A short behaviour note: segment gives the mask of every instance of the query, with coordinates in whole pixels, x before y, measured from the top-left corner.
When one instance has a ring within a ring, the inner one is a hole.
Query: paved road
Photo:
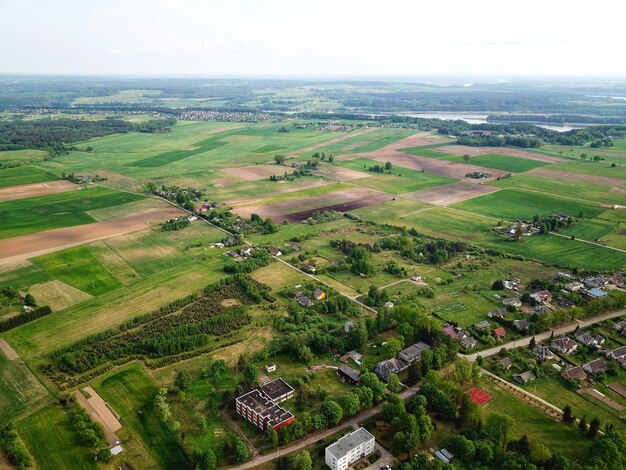
[[[574,331],[577,327],[584,328],[605,320],[626,315],[626,309],[612,312],[586,319],[573,322],[539,334],[534,335],[537,342],[539,342],[549,338],[554,331],[555,337]],[[466,358],[471,362],[475,361],[477,356],[488,357],[497,354],[502,348],[511,349],[529,345],[532,335],[518,340],[501,345],[476,353],[469,355],[458,354],[462,357]]]
[[[280,448],[270,454],[257,456],[249,461],[231,468],[239,470],[250,469],[280,457],[303,449],[338,432],[351,427],[357,429],[360,423],[368,419],[381,412],[384,402],[383,402],[334,427],[323,430],[310,435],[288,446]],[[404,401],[414,395],[419,389],[419,383],[408,388],[399,394]],[[379,460],[376,465],[382,466]]]

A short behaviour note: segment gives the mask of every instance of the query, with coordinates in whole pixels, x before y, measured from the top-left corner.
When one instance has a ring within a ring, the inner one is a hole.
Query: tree
[[[407,383],[410,385],[414,385],[418,383],[421,378],[421,367],[419,361],[413,361],[409,366],[408,370],[408,374]]]
[[[247,460],[251,457],[250,451],[242,439],[237,435],[233,435],[232,440],[232,445],[236,462],[243,462]]]
[[[188,371],[184,370],[180,370],[177,374],[175,381],[175,385],[179,390],[184,391],[190,387],[192,383],[192,378]]]
[[[575,418],[572,412],[572,407],[568,404],[563,408],[563,421],[568,424],[574,423],[575,419]]]
[[[284,155],[275,155],[274,159],[276,164],[282,165],[284,164],[286,160],[286,156]]]
[[[272,446],[272,447],[276,448],[278,445],[278,434],[275,429],[271,426],[269,426],[267,430],[267,435],[268,439]]]
[[[320,412],[328,421],[330,423],[335,425],[339,423],[343,417],[343,410],[341,406],[337,402],[330,400],[325,400],[320,407]]]
[[[495,443],[504,449],[511,435],[513,427],[513,420],[507,415],[499,413],[493,413],[488,416],[485,425],[484,430],[487,435],[490,436]]]
[[[253,364],[249,363],[244,367],[243,372],[243,382],[247,388],[251,388],[257,383],[259,374],[257,368]]]
[[[227,368],[226,364],[224,360],[220,359],[213,362],[210,367],[209,370],[212,380],[216,387],[220,384],[222,376],[226,372]]]
[[[341,407],[345,416],[352,416],[358,413],[360,409],[361,405],[360,397],[354,392],[350,392],[343,395],[338,398],[338,402]]]
[[[587,434],[590,438],[595,438],[598,434],[598,432],[600,428],[600,421],[596,418],[594,418],[590,423],[589,428]]]
[[[372,390],[368,387],[360,386],[355,389],[353,393],[355,393],[359,398],[361,408],[368,408],[373,406],[373,398],[374,396]]]
[[[385,169],[387,170],[391,170],[392,166],[392,163],[388,161],[385,164]]]
[[[468,163],[470,160],[470,155],[468,154],[464,154],[463,157],[464,162]]]
[[[291,458],[290,466],[289,468],[293,470],[312,470],[313,463],[309,452],[305,450],[300,452],[292,457]]]
[[[586,416],[583,416],[580,420],[578,426],[580,431],[586,434],[588,427],[587,428]]]
[[[36,305],[36,301],[34,297],[29,293],[26,293],[25,297],[24,298],[25,303],[31,306],[35,306]]]
[[[390,338],[387,342],[382,348],[383,354],[386,358],[392,358],[396,357],[398,353],[402,350],[402,343],[398,339],[394,338]]]
[[[498,279],[493,282],[491,289],[494,290],[504,290],[504,285],[503,281]]]
[[[473,442],[464,436],[459,434],[455,434],[446,440],[446,446],[457,458],[463,462],[468,463],[472,462],[475,456],[475,446]]]
[[[217,469],[217,459],[214,453],[210,448],[205,450],[197,451],[192,457],[192,461],[194,465],[194,470],[213,470]]]
[[[398,393],[401,389],[401,383],[397,374],[390,374],[388,380],[387,384],[387,388],[393,393]]]
[[[530,341],[529,344],[529,348],[532,349],[536,346],[536,340],[534,336],[533,336]]]
[[[406,434],[401,431],[396,433],[393,437],[391,448],[391,453],[396,457],[402,454],[405,451],[406,439],[407,441]]]
[[[359,384],[359,388],[363,387],[367,387],[372,391],[374,400],[378,401],[382,400],[385,394],[385,384],[381,382],[379,378],[372,371],[367,373],[361,374]]]

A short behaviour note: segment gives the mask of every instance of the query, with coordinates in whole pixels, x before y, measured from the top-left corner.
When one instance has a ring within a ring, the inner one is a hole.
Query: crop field
[[[605,210],[597,205],[570,198],[565,198],[537,192],[526,192],[513,189],[508,189],[475,198],[453,205],[452,207],[503,220],[512,221],[519,219],[531,219],[536,214],[547,216],[557,213],[565,213],[575,217],[582,212],[585,218],[594,218]]]
[[[48,153],[46,151],[38,150],[13,150],[11,151],[0,151],[0,164],[12,164],[21,162],[25,161],[29,161],[43,157]]]
[[[556,164],[550,168],[556,171],[563,171],[608,177],[611,178],[626,179],[626,167],[622,166],[612,167],[609,163],[585,161],[571,161],[573,162],[568,162]]]
[[[51,404],[17,423],[17,430],[37,464],[38,468],[44,470],[55,470],[60,469],[67,470],[97,468],[87,448],[80,440],[78,433],[74,430],[66,413],[58,404]]]
[[[31,166],[20,166],[22,167],[10,168],[0,170],[0,187],[6,187],[50,181],[58,180],[59,177],[47,171]]]
[[[87,211],[122,204],[139,200],[143,196],[119,192],[97,187],[84,190],[16,200],[0,203],[0,211],[3,215],[3,223],[0,229],[0,239],[60,228],[92,223],[96,220],[87,214]]]
[[[3,352],[0,352],[0,425],[3,425],[29,412],[33,412],[48,402],[52,399],[48,392],[32,373],[21,359],[17,358],[12,360],[8,359]]]
[[[161,418],[154,404],[154,399],[159,387],[139,366],[133,365],[109,376],[94,386],[99,395],[114,408],[120,416],[123,424],[129,427],[138,437],[156,462],[164,468],[168,468],[179,465],[187,460],[179,444],[175,434]]]
[[[90,251],[85,245],[33,258],[32,262],[53,277],[91,295],[99,295],[113,290],[121,286],[121,282],[108,271]]]
[[[417,171],[393,165],[392,169],[381,173],[369,172],[368,168],[378,165],[385,165],[380,162],[363,158],[358,158],[351,160],[340,161],[336,164],[349,169],[363,172],[367,178],[362,179],[352,180],[352,183],[370,188],[375,189],[393,194],[401,194],[455,182],[453,179]]]

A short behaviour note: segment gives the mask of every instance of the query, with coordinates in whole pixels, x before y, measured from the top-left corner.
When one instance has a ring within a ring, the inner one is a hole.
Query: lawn
[[[565,198],[537,192],[529,192],[513,189],[506,189],[498,192],[485,195],[452,205],[452,207],[496,218],[512,221],[519,219],[531,219],[536,214],[547,216],[557,213],[565,213],[576,217],[581,211],[585,218],[594,218],[606,209],[572,198]]]
[[[8,187],[17,185],[37,183],[61,179],[59,177],[47,171],[30,166],[20,166],[20,167],[1,169],[0,172],[0,187]]]
[[[139,200],[142,196],[115,191],[100,187],[94,187],[80,191],[74,191],[37,197],[33,197],[0,203],[0,212],[3,222],[0,228],[0,238],[8,238],[53,229],[93,223],[95,219],[87,214],[87,211],[122,204]]]
[[[114,290],[123,284],[107,270],[91,252],[87,246],[83,245],[30,259],[33,263],[55,278],[92,295],[99,295]]]
[[[120,416],[123,424],[129,427],[139,438],[152,456],[162,468],[186,468],[189,464],[175,434],[162,419],[154,405],[154,398],[160,387],[137,365],[133,365],[108,377],[94,387],[97,391],[112,407]]]
[[[0,351],[0,425],[3,425],[28,412],[32,412],[51,400],[51,397],[48,392],[35,377],[20,358],[14,360],[10,360]]]
[[[81,441],[78,434],[71,425],[69,418],[62,408],[57,404],[50,405],[22,420],[17,423],[17,430],[37,464],[37,468],[43,470],[69,470],[97,468],[92,456],[85,445]]]
[[[364,178],[350,181],[354,184],[382,191],[393,194],[401,194],[420,190],[451,183],[455,181],[453,179],[396,166],[384,173],[376,173],[367,170],[374,165],[384,166],[384,163],[364,158],[359,158],[352,160],[338,161],[337,165],[364,173]]]
[[[513,418],[514,424],[514,434],[519,437],[526,433],[530,439],[540,442],[556,453],[564,455],[571,461],[584,462],[592,446],[593,442],[576,431],[559,422],[558,422],[512,395],[504,391],[491,382],[486,382],[480,387],[490,394],[493,398],[483,406],[483,412],[487,414],[494,412],[506,414]]]

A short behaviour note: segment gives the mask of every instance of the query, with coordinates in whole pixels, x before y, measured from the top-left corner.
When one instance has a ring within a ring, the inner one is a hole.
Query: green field
[[[91,187],[80,191],[75,191],[3,202],[0,205],[3,223],[0,229],[0,238],[8,238],[48,230],[91,223],[97,221],[92,217],[88,215],[87,211],[118,205],[139,200],[142,196],[115,191],[99,187]]]
[[[59,177],[47,171],[30,166],[22,166],[13,168],[0,169],[0,187],[7,187],[25,184],[30,184],[56,180],[60,179]]]
[[[484,155],[471,156],[468,163],[488,168],[517,173],[526,171],[543,166],[550,165],[550,163],[525,158],[494,154],[484,154]],[[422,156],[455,162],[464,163],[465,161],[461,155],[457,155],[440,152],[432,148],[414,147],[401,150],[404,152],[418,156]]]
[[[351,183],[393,194],[401,194],[429,188],[454,182],[455,180],[448,178],[401,167],[395,166],[390,170],[380,173],[368,171],[368,168],[375,165],[384,166],[384,163],[364,158],[359,158],[352,160],[338,161],[337,165],[364,173],[364,178],[360,179],[352,180]]]
[[[166,152],[152,156],[146,158],[132,163],[128,166],[141,167],[158,167],[187,158],[197,155],[205,153],[227,144],[219,140],[222,136],[210,138],[197,142],[187,150],[177,150]]]
[[[555,453],[564,455],[571,461],[585,462],[593,443],[593,442],[581,434],[576,430],[572,429],[530,406],[491,383],[487,382],[481,387],[494,398],[483,406],[483,413],[497,412],[509,415],[514,421],[514,434],[519,437],[526,433],[529,438],[535,440],[551,449]]]
[[[452,205],[451,207],[460,209],[507,221],[513,221],[519,219],[531,219],[536,214],[542,216],[549,216],[555,213],[565,213],[575,217],[582,211],[585,218],[593,218],[602,213],[605,209],[595,205],[574,199],[570,199],[537,192],[528,192],[511,189],[506,189],[501,191],[485,195]]]
[[[0,151],[0,164],[12,164],[21,162],[25,161],[29,161],[43,157],[48,153],[42,150],[14,150],[12,151]]]
[[[10,360],[0,351],[0,426],[26,413],[34,411],[52,399],[47,391],[30,371],[21,359]]]
[[[95,386],[97,391],[112,407],[120,416],[123,423],[129,427],[139,438],[152,456],[163,468],[184,468],[188,466],[187,459],[177,440],[176,435],[161,418],[158,411],[154,405],[154,399],[159,387],[151,378],[142,371],[140,367],[135,365],[125,369],[110,376]]]
[[[613,167],[610,164],[602,162],[580,161],[573,161],[556,164],[549,169],[553,170],[564,171],[594,175],[622,179],[626,179],[626,166],[620,165]]]
[[[17,430],[37,464],[37,468],[44,470],[69,470],[97,468],[93,458],[85,444],[81,442],[78,434],[71,425],[69,418],[59,404],[52,404],[16,423]]]
[[[51,276],[92,295],[97,295],[111,291],[121,286],[121,282],[108,271],[91,252],[88,247],[84,245],[33,258],[31,261]]]

